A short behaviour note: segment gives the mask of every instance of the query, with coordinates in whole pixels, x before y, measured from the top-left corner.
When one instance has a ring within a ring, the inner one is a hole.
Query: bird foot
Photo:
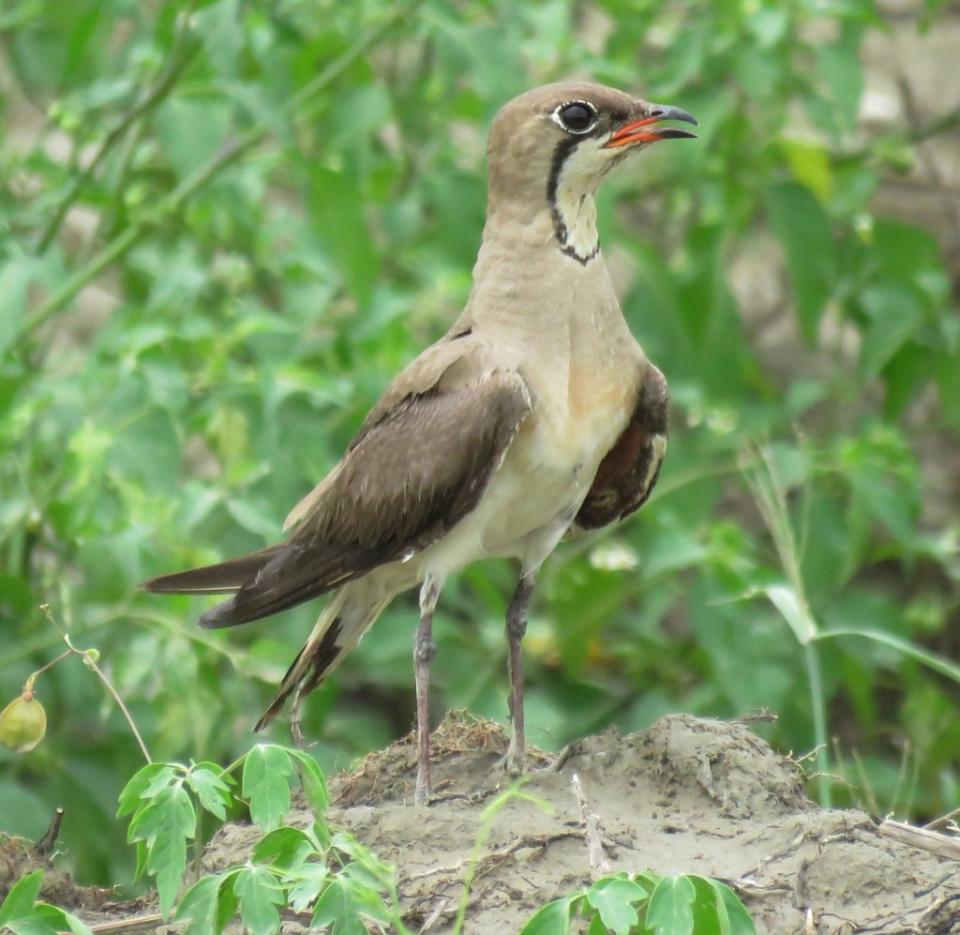
[[[497,763],[495,769],[512,777],[518,777],[527,771],[527,759],[525,750],[517,750],[512,742],[507,752]]]
[[[432,798],[432,791],[429,784],[422,785],[418,776],[414,794],[414,805],[419,806],[428,806]]]

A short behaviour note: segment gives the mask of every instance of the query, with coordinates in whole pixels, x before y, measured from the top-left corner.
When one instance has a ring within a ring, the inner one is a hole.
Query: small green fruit
[[[41,742],[46,732],[46,715],[42,704],[34,698],[32,688],[24,690],[22,694],[7,705],[0,714],[0,743],[20,753],[29,752]]]

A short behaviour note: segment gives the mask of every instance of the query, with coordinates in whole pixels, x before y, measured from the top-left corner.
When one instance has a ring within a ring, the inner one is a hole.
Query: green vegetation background
[[[821,739],[819,794],[882,811],[931,818],[960,804],[957,638],[957,502],[929,502],[923,472],[960,426],[960,329],[949,267],[932,233],[872,210],[878,184],[915,158],[908,126],[871,139],[856,124],[864,83],[858,53],[869,32],[890,28],[869,0],[506,2],[280,0],[146,3],[139,0],[8,0],[0,10],[2,65],[0,194],[0,706],[63,644],[37,607],[45,601],[79,647],[95,647],[156,757],[229,761],[252,744],[250,729],[311,624],[316,605],[222,634],[193,626],[204,601],[138,594],[142,578],[256,548],[278,537],[286,510],[329,469],[391,375],[447,327],[465,300],[484,215],[484,131],[499,105],[528,86],[577,73],[691,110],[701,120],[701,141],[654,148],[610,181],[600,200],[601,231],[633,330],[672,383],[675,429],[656,498],[626,527],[593,543],[566,545],[548,564],[527,638],[529,739],[549,749],[610,724],[633,731],[674,710],[726,717],[773,710],[780,720],[758,728],[783,750],[808,754]],[[0,750],[0,829],[39,838],[55,805],[66,807],[63,841],[82,881],[114,881],[130,874],[130,855],[113,815],[118,791],[142,760],[120,714],[78,658],[69,658],[37,682],[50,721],[47,740],[28,756]],[[308,706],[307,729],[322,767],[331,770],[409,730],[413,715],[410,645],[416,605],[402,598]],[[436,709],[458,706],[504,721],[506,689],[502,617],[514,573],[505,562],[472,566],[446,588],[437,618]],[[786,369],[767,364],[732,288],[731,263],[752,244],[773,240],[770,264],[785,262]],[[875,636],[824,637],[838,630],[871,629]],[[917,28],[936,28],[936,3]]]

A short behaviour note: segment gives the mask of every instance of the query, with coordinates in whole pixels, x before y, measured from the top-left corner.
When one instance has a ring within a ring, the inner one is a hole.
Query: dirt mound
[[[613,729],[573,744],[556,758],[535,751],[525,790],[550,807],[550,812],[527,799],[514,798],[496,815],[478,859],[465,932],[481,935],[516,932],[540,905],[590,881],[594,873],[573,778],[576,774],[590,811],[598,817],[604,859],[613,871],[651,869],[663,874],[694,873],[723,879],[738,889],[762,933],[913,933],[960,933],[960,863],[888,838],[870,816],[858,811],[822,811],[804,796],[802,772],[794,762],[778,755],[745,725],[677,715],[663,718],[648,730],[622,737]],[[435,797],[428,811],[412,807],[416,750],[412,736],[364,759],[355,770],[332,779],[330,823],[350,831],[398,869],[400,890],[410,927],[449,932],[488,802],[511,783],[498,769],[508,741],[499,725],[454,713],[435,731]],[[254,829],[235,826],[222,831],[207,850],[207,867],[212,871],[239,861],[258,835]]]
[[[465,932],[485,935],[516,932],[540,905],[587,883],[602,869],[697,874],[723,879],[739,891],[762,933],[873,933],[960,934],[960,862],[893,839],[880,823],[861,811],[824,811],[805,798],[800,767],[775,753],[745,725],[676,715],[664,718],[648,730],[622,737],[613,729],[575,743],[556,757],[534,751],[523,797],[512,797],[491,821],[476,863]],[[412,806],[416,750],[411,736],[365,758],[354,771],[332,778],[329,824],[352,832],[382,859],[395,863],[408,926],[434,933],[450,932],[488,803],[513,782],[498,767],[508,742],[499,725],[454,713],[435,732],[434,799],[427,810]],[[260,832],[248,825],[231,824],[221,829],[206,848],[203,864],[207,872],[244,862]],[[294,824],[308,825],[313,816],[301,809],[288,819]],[[948,854],[960,848],[945,836],[933,836]],[[584,815],[597,817],[597,834],[585,834]],[[284,922],[284,933],[303,931],[296,921]]]

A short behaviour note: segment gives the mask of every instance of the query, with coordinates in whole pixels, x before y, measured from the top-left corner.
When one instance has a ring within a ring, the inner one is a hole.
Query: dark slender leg
[[[306,743],[302,729],[302,707],[305,693],[302,691],[303,682],[294,691],[290,720],[290,731],[293,742],[296,747],[302,749],[306,748]]]
[[[435,580],[428,577],[421,586],[420,597],[420,619],[414,640],[413,653],[415,676],[417,716],[417,775],[414,800],[417,805],[425,804],[431,789],[430,756],[429,694],[430,664],[436,653],[436,646],[432,640],[432,619],[440,588]]]
[[[511,686],[508,703],[513,730],[507,756],[507,767],[512,771],[522,771],[525,757],[524,710],[524,677],[521,644],[527,625],[528,606],[534,589],[535,579],[531,576],[521,576],[507,611],[506,618],[506,628],[509,648],[508,665]]]

